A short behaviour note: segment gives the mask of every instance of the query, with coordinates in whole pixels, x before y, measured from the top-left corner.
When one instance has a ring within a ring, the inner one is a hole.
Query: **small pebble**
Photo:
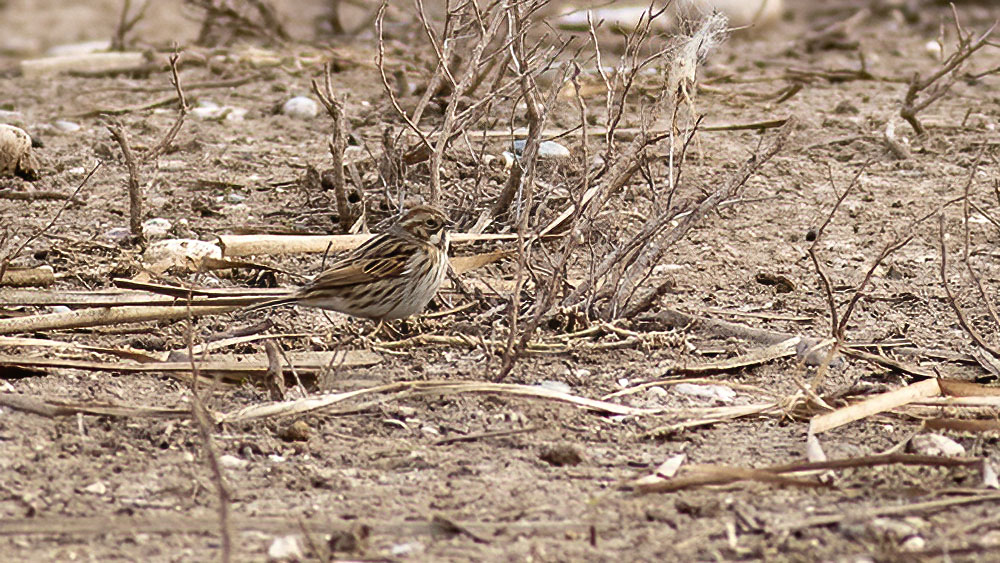
[[[665,397],[669,394],[663,387],[659,386],[653,386],[646,390],[649,395],[653,397],[661,398]]]
[[[272,561],[299,561],[303,559],[304,555],[298,537],[293,535],[275,537],[268,549],[268,558]]]
[[[247,196],[243,194],[233,192],[226,195],[224,200],[229,203],[236,204],[242,203],[247,200]]]
[[[83,167],[75,167],[68,169],[67,172],[72,175],[82,175],[86,173],[88,171]]]
[[[61,132],[68,133],[79,131],[82,127],[78,124],[74,122],[65,120],[57,120],[52,123],[52,126],[57,130]]]
[[[566,466],[574,466],[580,464],[583,460],[577,449],[569,445],[559,445],[543,449],[539,456],[540,459],[553,466],[559,467]]]
[[[926,540],[920,536],[915,535],[908,538],[900,544],[901,550],[905,552],[916,552],[923,551],[926,546]]]
[[[50,56],[76,56],[109,50],[111,45],[109,40],[97,40],[52,46],[47,50],[46,54]]]
[[[246,109],[230,106],[222,106],[210,101],[205,100],[200,102],[198,106],[192,109],[190,113],[197,118],[206,120],[213,119],[224,119],[227,121],[242,121],[247,111]]]
[[[550,380],[545,380],[540,382],[537,386],[538,387],[549,390],[568,394],[572,392],[572,388],[567,384],[563,382]]]
[[[674,391],[681,394],[718,400],[725,403],[731,402],[736,396],[736,392],[728,387],[716,385],[699,385],[686,383],[682,383],[673,387]]]
[[[162,171],[182,171],[187,169],[188,165],[185,161],[181,160],[174,160],[166,159],[164,160],[159,160],[157,164],[158,168]]]
[[[107,491],[107,487],[102,481],[98,481],[84,488],[83,491],[87,493],[99,495],[104,495]]]
[[[554,141],[544,141],[539,144],[538,153],[538,157],[544,159],[556,159],[569,158],[571,154],[568,148]],[[514,140],[513,145],[515,154],[520,158],[526,145],[526,140]]]
[[[293,118],[306,120],[314,118],[319,114],[319,104],[307,96],[297,96],[286,101],[282,107],[281,112],[286,115]]]
[[[410,543],[396,544],[391,547],[391,555],[397,557],[418,554],[424,550],[424,546],[418,542],[408,542]]]
[[[231,455],[226,454],[219,457],[219,462],[223,467],[236,469],[246,467],[249,463],[248,461]]]
[[[941,60],[943,52],[942,46],[940,42],[936,40],[930,40],[925,43],[925,49],[926,53],[936,60]]]
[[[152,240],[165,238],[168,235],[172,225],[170,221],[164,218],[153,218],[143,222],[142,227],[143,235],[148,239]]]
[[[72,311],[69,307],[61,305],[58,305],[50,307],[50,311],[53,313],[68,313]]]
[[[0,110],[0,122],[5,123],[23,123],[23,116],[20,112],[16,111],[4,110]]]
[[[951,457],[964,456],[966,452],[965,448],[960,444],[949,438],[938,434],[925,434],[916,436],[911,441],[911,447],[918,453],[931,456],[946,456]]]
[[[279,430],[278,437],[288,442],[299,441],[308,441],[309,438],[312,431],[311,427],[303,420],[298,420]]]
[[[126,240],[130,237],[130,229],[123,227],[116,227],[105,232],[103,236],[107,239],[117,243]]]

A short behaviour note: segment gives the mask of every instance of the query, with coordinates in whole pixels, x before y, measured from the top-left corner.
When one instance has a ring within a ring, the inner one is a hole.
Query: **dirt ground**
[[[642,495],[626,485],[681,453],[686,464],[751,468],[805,461],[808,419],[824,410],[768,413],[685,426],[703,408],[762,404],[794,398],[817,371],[792,357],[705,376],[736,393],[707,399],[666,382],[608,401],[661,413],[615,417],[562,402],[498,393],[397,393],[363,397],[306,415],[213,426],[212,441],[229,489],[234,561],[267,560],[276,538],[294,535],[306,559],[488,561],[671,560],[876,561],[996,559],[1000,544],[997,503],[976,466],[888,465],[837,470],[813,488],[749,481]],[[739,198],[716,209],[667,254],[648,284],[674,283],[646,317],[666,308],[811,338],[830,335],[829,306],[807,249],[838,195],[866,165],[817,247],[842,308],[888,241],[911,235],[912,240],[877,268],[845,330],[850,342],[905,341],[911,348],[969,354],[977,349],[957,320],[941,284],[937,208],[962,195],[971,173],[970,259],[991,299],[1000,285],[997,178],[998,78],[972,76],[1000,66],[1000,49],[990,46],[976,53],[951,91],[920,114],[929,136],[919,140],[898,113],[912,73],[931,74],[941,64],[930,45],[944,30],[945,57],[956,42],[950,8],[942,2],[788,2],[785,17],[766,29],[736,32],[712,53],[703,70],[696,107],[708,126],[795,118],[790,143],[753,177]],[[194,47],[200,13],[177,2],[157,2],[131,34],[139,49],[183,48],[181,75],[191,106],[208,102],[247,111],[241,119],[188,117],[169,152],[141,170],[147,205],[143,218],[169,219],[171,236],[203,239],[239,232],[340,233],[332,196],[300,187],[307,166],[328,167],[329,118],[297,119],[277,111],[291,96],[307,95],[325,60],[335,60],[334,92],[344,97],[354,139],[377,153],[385,126],[401,129],[374,66],[375,40],[369,27],[351,38],[323,34],[323,2],[273,2],[294,40],[281,45],[247,38],[225,47]],[[198,426],[190,416],[48,416],[0,406],[0,559],[7,561],[208,561],[221,555],[216,483]],[[21,77],[18,63],[62,44],[110,38],[118,19],[118,2],[68,3],[0,0],[0,117],[42,140],[40,181],[0,178],[8,192],[73,191],[99,159],[105,162],[55,222],[11,262],[17,266],[52,266],[58,281],[44,291],[111,289],[111,278],[139,276],[141,248],[114,239],[113,229],[129,226],[125,167],[97,109],[136,108],[173,94],[168,72],[82,76]],[[473,299],[448,284],[430,310],[460,312],[420,319],[368,340],[373,323],[289,307],[270,314],[285,351],[374,349],[378,363],[334,370],[308,386],[311,393],[345,392],[397,381],[492,381],[501,366],[500,352],[479,342],[505,339],[516,259],[463,273],[466,284],[483,290]],[[676,378],[670,368],[722,360],[765,347],[758,342],[626,318],[613,329],[564,340],[565,347],[522,357],[504,383],[547,386],[594,400],[648,381]],[[190,384],[168,375],[48,368],[39,375],[0,367],[2,393],[40,399],[191,410]],[[1000,462],[997,432],[928,431],[921,419],[946,416],[996,420],[995,408],[941,407],[873,415],[818,436],[829,459],[862,458],[903,445],[902,452],[923,453],[910,438],[939,433],[965,447],[964,457]],[[776,132],[772,129],[703,131],[684,170],[682,193],[692,197],[714,188]],[[619,241],[638,230],[664,177],[639,177],[609,200],[601,225],[576,255],[570,278],[579,279]],[[8,335],[152,352],[186,349],[184,320]],[[445,207],[460,231],[469,230],[501,190],[503,170],[478,182],[464,144],[444,161]],[[917,381],[901,371],[847,357],[834,363],[816,389],[834,408]],[[388,26],[387,67],[425,83],[435,58],[403,1]],[[998,342],[998,329],[961,265],[963,226],[960,202],[944,210],[953,289],[987,342]],[[12,235],[1,254],[49,222],[63,201],[0,199],[0,220]],[[166,104],[118,115],[139,151],[155,144],[176,120],[176,106]],[[218,388],[204,399],[214,413],[270,402],[265,388],[247,382]],[[258,325],[266,314],[240,312],[200,318],[192,331],[196,343]],[[950,378],[990,382],[981,366],[927,354],[898,359]],[[167,275],[173,283],[233,287],[256,283],[252,272]],[[1000,14],[989,2],[959,2],[964,27],[984,32]],[[323,257],[315,255],[257,257],[287,272],[318,273]],[[808,43],[808,36],[868,8],[839,43]],[[389,215],[388,199],[367,168],[364,198],[375,221]],[[3,356],[78,357],[83,351],[4,344]],[[538,172],[545,189],[566,192],[572,171],[555,166]],[[415,165],[406,177],[408,198],[426,197],[426,169]],[[578,123],[572,98],[555,110],[550,126],[569,130]],[[469,342],[391,346],[415,335],[470,336]],[[908,159],[891,154],[883,137],[888,123],[909,147]],[[0,317],[46,312],[48,308],[7,306],[0,289]],[[556,343],[567,328],[545,325],[537,339]],[[261,352],[260,340],[220,352]],[[579,159],[580,136],[559,139]],[[594,89],[586,98],[599,114],[604,94]],[[485,154],[501,155],[503,139],[487,141]],[[443,117],[432,107],[422,122],[434,127]],[[787,287],[762,283],[762,275],[788,279]],[[511,232],[511,223],[497,222],[487,232]],[[552,197],[548,218],[568,202]],[[221,81],[241,82],[228,88],[196,85]],[[78,131],[55,126],[61,120],[77,123]],[[278,273],[280,286],[300,280]]]

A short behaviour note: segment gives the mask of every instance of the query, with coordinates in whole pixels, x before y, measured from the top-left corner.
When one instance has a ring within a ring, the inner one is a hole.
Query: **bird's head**
[[[449,222],[447,216],[437,208],[430,206],[415,206],[404,213],[397,223],[398,228],[420,240],[439,247],[443,247]]]

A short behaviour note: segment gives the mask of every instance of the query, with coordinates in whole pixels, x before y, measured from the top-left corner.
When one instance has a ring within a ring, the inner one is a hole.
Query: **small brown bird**
[[[353,316],[381,321],[404,318],[421,312],[436,294],[446,274],[449,264],[448,260],[447,217],[442,211],[430,206],[417,206],[410,209],[386,231],[373,237],[347,255],[290,296],[255,305],[250,309],[257,309],[292,304],[332,310]]]

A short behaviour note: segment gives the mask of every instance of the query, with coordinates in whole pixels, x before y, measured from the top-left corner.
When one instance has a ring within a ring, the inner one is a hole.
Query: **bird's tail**
[[[248,306],[244,310],[248,312],[258,311],[264,309],[268,309],[288,304],[295,303],[298,299],[295,297],[286,297],[282,298],[272,299]]]

